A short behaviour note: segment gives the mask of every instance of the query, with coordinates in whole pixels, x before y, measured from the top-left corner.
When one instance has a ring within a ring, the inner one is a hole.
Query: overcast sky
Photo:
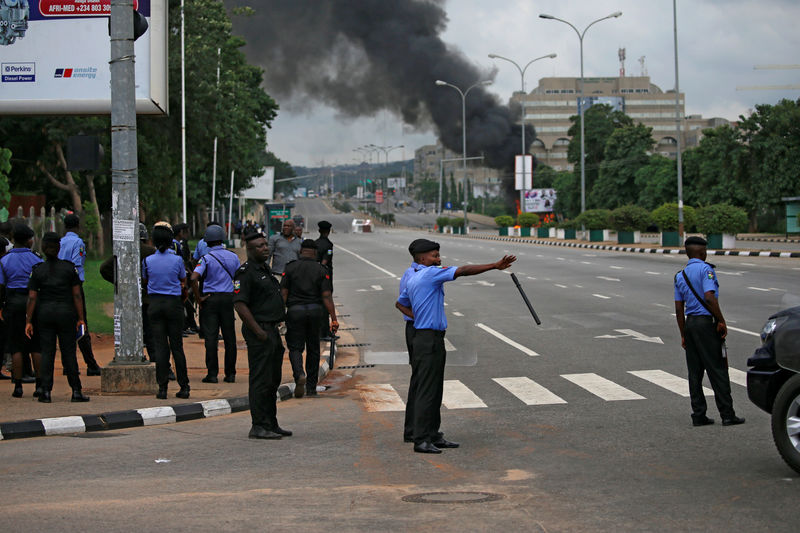
[[[450,23],[441,38],[477,65],[488,70],[497,67],[495,83],[489,88],[505,102],[520,85],[520,76],[513,64],[488,58],[489,53],[503,55],[521,63],[552,52],[559,57],[538,61],[527,70],[525,82],[528,92],[537,86],[539,77],[580,75],[579,39],[573,30],[564,23],[538,18],[544,12],[569,21],[581,30],[588,24],[615,11],[623,11],[622,17],[599,22],[587,32],[584,43],[585,76],[618,76],[619,70],[618,47],[626,48],[626,75],[638,76],[642,70],[638,59],[645,55],[645,66],[652,82],[665,91],[675,87],[672,0],[498,0],[450,0],[445,4]],[[775,103],[782,98],[800,99],[800,91],[753,90],[737,91],[736,86],[800,84],[800,70],[753,70],[755,65],[790,65],[799,64],[800,38],[800,0],[678,0],[678,32],[680,88],[686,95],[686,113],[734,120],[760,103]],[[391,153],[390,159],[411,159],[415,148],[435,142],[434,131],[411,131],[389,112],[356,120],[342,119],[335,110],[306,101],[298,102],[280,99],[281,110],[268,135],[269,149],[293,165],[346,164],[355,162],[354,148],[367,144],[406,145]]]

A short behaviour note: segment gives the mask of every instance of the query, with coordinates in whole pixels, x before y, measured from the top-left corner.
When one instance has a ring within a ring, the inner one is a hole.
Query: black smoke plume
[[[281,99],[324,102],[349,117],[370,116],[383,109],[396,113],[407,124],[422,129],[433,125],[445,146],[458,154],[462,152],[461,98],[453,88],[435,86],[437,78],[464,89],[490,75],[469,62],[459,51],[448,46],[439,36],[448,23],[442,0],[224,0],[226,7],[250,6],[255,10],[254,16],[234,16],[234,32],[243,36],[247,42],[246,52],[250,60],[264,68],[266,89]],[[475,87],[466,98],[467,156],[484,155],[487,166],[504,169],[513,167],[513,156],[520,151],[520,127],[516,122],[519,112],[499,103],[497,98],[481,87]],[[535,138],[529,126],[525,141]]]

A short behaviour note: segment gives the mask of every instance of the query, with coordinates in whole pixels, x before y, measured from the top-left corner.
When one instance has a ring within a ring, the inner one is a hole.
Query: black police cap
[[[301,244],[301,248],[312,249],[316,250],[318,248],[316,243],[314,240],[310,239],[304,239]]]
[[[701,237],[697,236],[692,236],[688,238],[687,238],[685,242],[685,246],[697,245],[702,246],[707,246],[708,244],[706,240]]]
[[[326,230],[331,229],[332,225],[331,223],[325,220],[318,222],[318,229],[321,230]]]
[[[13,237],[14,241],[21,242],[26,241],[34,237],[35,233],[31,228],[24,224],[19,223],[14,226]]]
[[[426,239],[415,239],[409,246],[409,251],[412,256],[418,254],[440,249],[439,243]]]
[[[256,230],[251,230],[247,232],[246,232],[243,237],[244,241],[247,242],[260,238],[265,238],[265,236],[260,232]]]
[[[42,244],[49,244],[60,243],[60,238],[58,234],[54,232],[47,232],[43,235],[42,240]]]
[[[64,217],[64,224],[66,228],[76,228],[80,225],[80,220],[78,216],[74,214],[69,214]]]

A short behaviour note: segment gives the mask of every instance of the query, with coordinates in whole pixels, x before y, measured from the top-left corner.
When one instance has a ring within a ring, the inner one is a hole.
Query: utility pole
[[[102,371],[101,390],[105,392],[138,391],[143,392],[155,392],[155,366],[143,361],[143,352],[140,279],[140,258],[138,236],[139,210],[134,58],[133,12],[131,0],[111,0],[111,58],[110,62],[111,84],[112,204],[113,250],[116,260],[116,280],[114,310],[114,333],[115,351],[114,360]]]

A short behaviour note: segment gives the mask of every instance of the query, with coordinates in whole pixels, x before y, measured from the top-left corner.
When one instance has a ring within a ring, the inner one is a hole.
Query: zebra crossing
[[[632,390],[596,373],[575,373],[559,375],[564,381],[604,401],[630,401],[648,399],[643,394]],[[567,400],[535,381],[525,376],[491,378],[491,381],[522,403],[529,406],[567,404]],[[356,387],[366,410],[372,412],[405,411],[405,402],[393,385],[385,384],[361,384]],[[460,380],[445,380],[442,405],[449,410],[486,408],[491,406]],[[648,383],[682,397],[689,397],[688,380],[660,369],[627,371],[627,373],[640,379],[642,384]],[[731,384],[746,386],[746,372],[731,368],[730,373]],[[713,391],[707,387],[703,387],[705,396],[713,396]]]

